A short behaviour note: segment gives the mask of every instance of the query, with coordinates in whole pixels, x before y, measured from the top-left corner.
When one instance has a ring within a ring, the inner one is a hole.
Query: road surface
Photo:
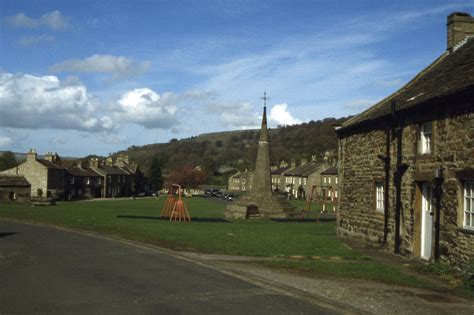
[[[207,314],[211,313],[228,314],[326,314],[334,312],[311,303],[267,289],[195,263],[173,256],[152,248],[144,248],[109,239],[41,226],[0,221],[0,314],[9,313],[24,313],[139,314],[147,313],[180,314]]]

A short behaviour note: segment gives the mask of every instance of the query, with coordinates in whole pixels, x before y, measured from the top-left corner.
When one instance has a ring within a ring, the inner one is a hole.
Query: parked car
[[[229,201],[233,201],[235,197],[235,195],[233,194],[226,194],[224,199],[228,200]]]

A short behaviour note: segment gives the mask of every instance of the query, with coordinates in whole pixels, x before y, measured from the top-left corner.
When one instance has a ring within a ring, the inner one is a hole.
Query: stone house
[[[98,158],[92,158],[89,163],[90,169],[96,173],[102,176],[102,186],[101,197],[105,198],[114,197],[127,197],[132,195],[131,180],[129,174],[123,170],[113,165],[113,161],[112,157],[108,157],[108,158],[100,164]]]
[[[25,202],[29,201],[30,196],[31,192],[31,186],[29,182],[23,176],[6,174],[0,174],[0,201],[12,201]]]
[[[129,157],[126,155],[119,154],[116,159],[114,166],[120,169],[129,175],[126,178],[126,185],[130,185],[130,190],[132,195],[138,195],[145,191],[145,178],[138,165],[130,162]]]
[[[285,191],[293,198],[304,199],[311,194],[312,188],[317,183],[316,179],[322,170],[322,165],[314,160],[307,163],[303,160],[301,165],[297,167],[293,165],[293,167],[284,172],[285,182]]]
[[[284,172],[286,172],[290,168],[286,162],[282,160],[279,166],[275,165],[271,167],[271,177],[272,191],[277,192],[284,192],[285,190],[285,181]]]
[[[67,184],[67,200],[81,199],[100,198],[103,186],[103,179],[101,175],[95,172],[90,168],[83,166],[81,162],[78,162],[76,166],[74,166],[67,168],[68,179]]]
[[[326,198],[326,200],[333,200],[338,198],[339,193],[339,189],[338,168],[336,167],[330,167],[321,172],[320,186],[321,188],[321,197]]]
[[[228,182],[228,190],[234,192],[247,192],[252,190],[253,172],[248,172],[250,171],[246,170],[243,172],[238,172],[235,174],[229,177]]]
[[[338,234],[362,238],[370,242],[384,243],[398,253],[427,260],[442,260],[456,266],[468,264],[474,257],[474,40],[474,18],[465,13],[453,13],[448,18],[448,50],[398,91],[346,122],[336,130],[339,140],[339,175],[340,199],[337,220]]]
[[[13,168],[0,172],[2,174],[22,175],[31,185],[31,197],[37,197],[57,199],[64,199],[65,195],[66,169],[61,164],[61,160],[57,154],[49,153],[44,156],[44,159],[39,159],[35,150],[32,149],[27,153],[27,157],[26,161]]]

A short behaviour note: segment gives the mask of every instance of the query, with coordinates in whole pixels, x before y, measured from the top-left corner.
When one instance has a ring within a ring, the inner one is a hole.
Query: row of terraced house
[[[306,199],[311,196],[314,199],[322,198],[334,200],[338,198],[338,170],[335,165],[335,161],[331,160],[326,156],[322,161],[317,161],[314,155],[309,163],[306,159],[301,160],[298,166],[294,161],[290,165],[283,160],[277,165],[271,166],[271,176],[272,190],[276,192],[287,194],[289,198],[302,199]],[[239,172],[230,177],[228,183],[228,191],[244,192],[252,190],[253,172],[247,170],[243,172]]]
[[[118,155],[114,161],[111,156],[105,159],[91,158],[85,163],[78,161],[73,167],[64,165],[57,153],[48,153],[43,158],[39,158],[35,150],[31,149],[27,154],[26,161],[13,168],[0,172],[0,200],[25,201],[30,199],[73,200],[95,198],[126,197],[132,196],[142,193],[145,188],[145,177],[137,165],[129,161],[128,156]]]

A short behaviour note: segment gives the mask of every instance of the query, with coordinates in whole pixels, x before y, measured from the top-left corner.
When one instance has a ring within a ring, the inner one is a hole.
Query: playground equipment
[[[306,201],[305,208],[301,212],[299,217],[302,221],[307,215],[308,217],[311,208],[312,200],[316,200],[321,207],[321,211],[319,213],[317,217],[317,221],[318,223],[322,213],[327,213],[327,209],[328,196],[330,201],[332,204],[332,209],[334,213],[336,210],[338,199],[336,194],[336,190],[331,187],[328,188],[327,195],[321,188],[321,193],[319,194],[316,193],[316,187],[318,186],[313,185],[309,198]]]
[[[174,190],[173,186],[171,186],[168,191],[168,195],[166,200],[163,206],[163,208],[161,213],[161,217],[164,218],[169,218],[174,207],[176,202],[174,195]]]
[[[331,187],[329,187],[328,192],[328,197],[329,197],[332,204],[332,208],[333,212],[336,212],[338,199],[336,196],[336,191]],[[327,200],[326,196],[322,196],[322,208],[317,218],[317,221],[318,223],[322,213],[326,213],[327,212],[326,207]]]
[[[172,187],[177,187],[178,191],[178,200],[176,200],[172,209],[170,216],[170,221],[174,219],[175,221],[179,220],[181,223],[181,220],[185,221],[187,220],[191,222],[191,219],[186,205],[182,199],[182,190],[180,185],[173,184]]]
[[[309,197],[306,201],[305,208],[301,211],[300,215],[300,219],[303,220],[306,214],[309,216],[310,208],[311,210],[311,205],[313,198],[314,193],[316,189],[316,186],[314,185],[313,184],[312,189]]]

